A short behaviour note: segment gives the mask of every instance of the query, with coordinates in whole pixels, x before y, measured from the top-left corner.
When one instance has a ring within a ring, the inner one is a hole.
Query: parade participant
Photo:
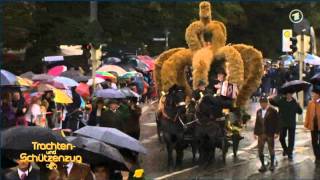
[[[207,89],[206,90],[206,85],[204,81],[202,80],[200,80],[198,84],[198,88],[193,92],[192,96],[195,101],[199,101],[201,98],[203,96],[209,93]]]
[[[108,103],[108,110],[102,113],[101,117],[100,126],[103,127],[110,127],[118,129],[118,130],[122,131],[123,127],[121,117],[121,113],[119,110],[119,108],[120,106],[118,101],[114,99],[110,99]]]
[[[46,110],[47,114],[46,116],[48,123],[49,128],[54,128],[54,123],[53,114],[56,108],[56,105],[53,99],[54,94],[53,93],[52,91],[46,91],[44,95],[43,96],[43,101],[47,101],[48,105]]]
[[[98,126],[100,125],[100,121],[101,121],[102,114],[105,110],[104,105],[104,100],[102,98],[99,98],[96,100],[96,104],[92,111],[91,111],[88,123],[88,125],[94,126]]]
[[[14,168],[10,169],[6,174],[5,172],[4,179],[7,180],[40,180],[40,170],[33,167],[31,163],[22,161],[20,160],[16,160],[16,162],[18,165]]]
[[[13,106],[12,108],[11,94],[9,93],[4,93],[2,94],[1,95],[1,100],[0,98],[1,104],[1,112],[2,128],[8,128],[14,126],[15,126],[15,114]]]
[[[109,170],[106,166],[100,165],[102,166],[91,166],[91,168],[95,176],[95,179],[98,180],[110,180],[110,174]]]
[[[281,145],[283,149],[283,156],[288,156],[289,160],[293,160],[293,154],[295,138],[296,122],[296,114],[302,114],[302,109],[298,103],[293,97],[293,94],[288,92],[284,97],[279,96],[270,98],[270,104],[279,108],[280,128],[280,138],[279,138]],[[288,132],[288,147],[286,143],[286,138]]]
[[[126,124],[125,129],[125,133],[138,140],[139,140],[140,136],[140,118],[142,111],[142,110],[137,104],[137,98],[131,98],[128,104],[129,106],[129,111],[130,115],[125,124]]]
[[[213,88],[213,92],[214,94],[218,93],[222,86],[222,82],[225,80],[226,72],[225,73],[224,69],[220,68],[222,69],[218,69],[217,72],[216,78],[211,82],[209,84],[213,83],[212,84]]]
[[[318,165],[320,165],[320,103],[320,89],[319,85],[314,85],[313,90],[312,96],[312,100],[308,103],[305,119],[304,126],[311,131],[311,138],[313,149],[313,150],[315,157],[315,163]]]
[[[93,180],[94,178],[94,176],[90,168],[87,164],[81,163],[76,163],[71,162],[67,163],[62,163],[58,165],[58,169],[60,176],[61,179],[78,180]]]
[[[279,129],[279,123],[278,114],[277,110],[272,107],[269,106],[267,97],[261,97],[260,100],[260,104],[261,108],[257,111],[256,120],[254,130],[255,139],[256,139],[258,135],[258,153],[261,163],[261,167],[259,170],[260,172],[264,172],[267,170],[266,166],[264,162],[264,155],[263,151],[265,143],[267,142],[271,160],[269,170],[273,171],[275,167],[274,160],[275,162],[274,140],[274,139],[278,137]]]
[[[41,101],[39,97],[35,96],[34,95],[31,99],[31,103],[28,110],[26,114],[26,120],[27,120],[29,125],[35,125],[35,121],[41,116],[41,106],[40,108]]]
[[[21,96],[21,92],[14,92],[12,96],[12,105],[14,109],[14,110],[17,114],[19,111],[23,113],[27,112],[26,111],[25,107],[24,100]]]

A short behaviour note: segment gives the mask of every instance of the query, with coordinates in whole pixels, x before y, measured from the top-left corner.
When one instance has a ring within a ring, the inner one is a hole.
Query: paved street
[[[260,165],[257,155],[257,143],[252,134],[255,116],[252,118],[243,132],[245,139],[241,141],[237,159],[234,159],[231,150],[228,152],[226,164],[223,164],[220,151],[216,151],[216,161],[210,166],[204,169],[192,164],[192,159],[191,148],[186,149],[183,164],[183,168],[180,170],[169,172],[166,169],[166,165],[167,159],[165,146],[158,141],[156,133],[156,126],[154,112],[156,108],[156,104],[143,108],[144,112],[141,121],[141,128],[142,136],[141,140],[143,144],[149,151],[147,155],[141,157],[142,166],[145,170],[147,177],[153,179],[291,179],[320,179],[320,168],[315,168],[311,145],[309,132],[304,129],[302,125],[298,125],[296,133],[296,142],[295,146],[294,159],[291,163],[287,158],[282,156],[282,150],[279,141],[276,139],[276,150],[277,168],[273,173],[269,172],[262,174],[257,171]],[[252,115],[255,111],[258,106],[258,104],[250,104],[249,108]],[[267,154],[267,146],[265,150]]]

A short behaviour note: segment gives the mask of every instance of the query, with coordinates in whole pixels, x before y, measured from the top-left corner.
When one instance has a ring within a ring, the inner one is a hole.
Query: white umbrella
[[[96,77],[95,80],[95,84],[99,84],[104,82],[106,81],[102,78]],[[87,85],[92,86],[93,84],[93,79],[89,79],[87,83]]]
[[[320,57],[319,57],[315,55],[309,54],[308,53],[304,61],[306,63],[308,63],[312,65],[320,65]]]

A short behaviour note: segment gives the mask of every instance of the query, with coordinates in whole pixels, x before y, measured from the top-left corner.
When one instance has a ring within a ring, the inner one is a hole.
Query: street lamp
[[[170,31],[169,32],[167,28],[165,31],[165,37],[166,35],[165,39],[166,43],[165,49],[168,50],[169,48],[169,44],[168,43]]]

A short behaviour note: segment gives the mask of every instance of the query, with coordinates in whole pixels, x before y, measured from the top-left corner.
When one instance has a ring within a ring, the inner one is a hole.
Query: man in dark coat
[[[287,155],[290,161],[293,157],[294,141],[295,141],[296,119],[296,114],[302,114],[302,109],[295,99],[292,97],[292,93],[286,93],[285,97],[281,97],[279,96],[271,98],[270,99],[270,104],[279,108],[280,126],[280,137],[279,139],[283,149],[283,156]],[[288,141],[288,145],[287,147],[286,140],[287,133],[289,134]]]
[[[17,167],[11,169],[7,172],[4,174],[4,178],[2,179],[9,180],[40,180],[40,170],[33,167],[31,163],[27,162],[22,162],[24,161],[17,160],[16,162],[18,163]]]
[[[119,109],[120,106],[117,100],[111,99],[108,103],[109,107],[107,111],[103,112],[101,116],[100,127],[110,127],[118,129],[118,130],[123,131],[123,123],[121,117],[122,117],[121,113]]]
[[[82,163],[76,163],[71,162],[67,163],[60,163],[58,167],[58,169],[60,176],[61,179],[76,180],[92,180],[94,179],[94,175],[91,170],[89,165]]]
[[[257,135],[258,137],[258,152],[260,160],[262,165],[259,171],[264,173],[267,169],[264,162],[264,155],[263,151],[265,143],[267,142],[271,160],[269,170],[273,171],[275,167],[274,166],[275,155],[274,146],[274,138],[278,137],[279,129],[279,125],[278,114],[277,110],[272,107],[269,106],[267,97],[262,97],[261,96],[260,101],[261,108],[257,111],[255,124],[254,131],[255,139]]]

